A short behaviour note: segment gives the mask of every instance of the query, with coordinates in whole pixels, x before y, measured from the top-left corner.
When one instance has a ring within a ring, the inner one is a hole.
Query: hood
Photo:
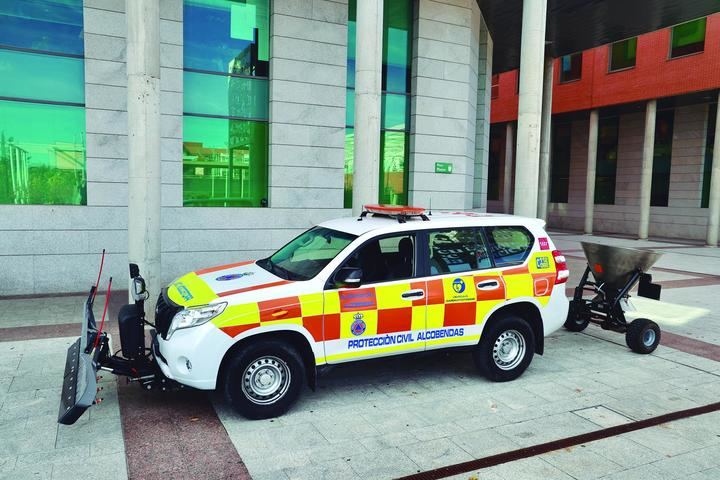
[[[179,278],[169,285],[167,295],[172,302],[182,306],[195,306],[208,304],[219,298],[246,292],[268,288],[290,282],[279,277],[258,266],[254,261],[250,261],[208,268],[189,273]]]

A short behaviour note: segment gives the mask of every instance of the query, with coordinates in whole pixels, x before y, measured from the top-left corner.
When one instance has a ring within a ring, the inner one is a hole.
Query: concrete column
[[[127,85],[128,135],[129,169],[128,182],[129,197],[128,202],[128,236],[128,258],[131,263],[137,263],[151,293],[149,309],[154,309],[154,301],[161,289],[161,238],[160,233],[161,187],[160,134],[160,27],[159,2],[155,0],[126,0],[127,31]]]
[[[592,234],[593,230],[594,199],[595,195],[596,168],[597,154],[599,111],[595,109],[590,112],[588,144],[588,153],[586,183],[585,214],[585,221],[584,232],[587,234]]]
[[[720,226],[720,104],[719,104],[716,115],[715,134],[712,163],[710,191],[709,196],[707,244],[710,246],[717,246]],[[720,100],[720,93],[717,98]]]
[[[536,217],[537,211],[540,147],[540,130],[542,111],[543,73],[547,0],[523,0],[520,64],[516,165],[515,181],[514,213],[521,216]]]
[[[640,189],[640,214],[638,234],[638,238],[643,240],[648,238],[649,227],[653,162],[657,103],[654,99],[647,102],[646,107],[643,150]]]
[[[513,127],[511,121],[506,124],[504,169],[503,180],[503,212],[507,214],[511,214],[511,198],[513,163],[513,150],[514,146],[513,133]]]
[[[540,150],[537,217],[546,220],[549,197],[550,171],[551,163],[550,153],[552,140],[551,124],[552,116],[552,95],[554,58],[547,57],[545,61],[543,82],[542,115],[540,133]]]
[[[381,104],[381,81],[383,26],[383,0],[364,0],[357,2],[356,33],[355,99],[354,155],[353,176],[353,215],[360,215],[363,205],[377,203],[379,198],[379,167]]]

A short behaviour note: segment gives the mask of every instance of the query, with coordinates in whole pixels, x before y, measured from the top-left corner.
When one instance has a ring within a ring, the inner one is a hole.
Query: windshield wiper
[[[277,276],[286,280],[290,280],[290,272],[276,264],[272,262],[271,258],[267,258],[261,261],[263,264],[259,265],[264,268],[273,274]]]

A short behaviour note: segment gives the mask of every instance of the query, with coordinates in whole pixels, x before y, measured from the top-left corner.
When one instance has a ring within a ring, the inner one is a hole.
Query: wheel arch
[[[263,331],[245,336],[233,344],[225,353],[221,361],[218,371],[216,385],[222,385],[221,379],[224,378],[225,372],[230,359],[247,344],[265,340],[276,340],[290,344],[297,350],[301,357],[305,366],[308,385],[312,390],[315,390],[316,382],[316,365],[315,356],[313,352],[312,346],[306,337],[300,331],[286,329],[282,330]]]
[[[496,309],[488,318],[483,329],[483,332],[490,325],[502,318],[509,315],[516,315],[528,321],[535,337],[535,353],[541,356],[544,352],[544,331],[541,313],[537,305],[528,301],[520,301],[514,303],[506,304]]]

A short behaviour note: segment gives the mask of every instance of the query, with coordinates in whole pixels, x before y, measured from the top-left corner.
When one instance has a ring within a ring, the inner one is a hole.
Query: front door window
[[[325,351],[328,363],[336,363],[348,360],[422,350],[425,345],[422,334],[425,330],[426,302],[425,281],[416,281],[416,235],[410,232],[371,240],[362,245],[348,257],[342,267],[362,268],[362,285],[358,288],[335,288],[331,286],[325,293],[324,313]]]

